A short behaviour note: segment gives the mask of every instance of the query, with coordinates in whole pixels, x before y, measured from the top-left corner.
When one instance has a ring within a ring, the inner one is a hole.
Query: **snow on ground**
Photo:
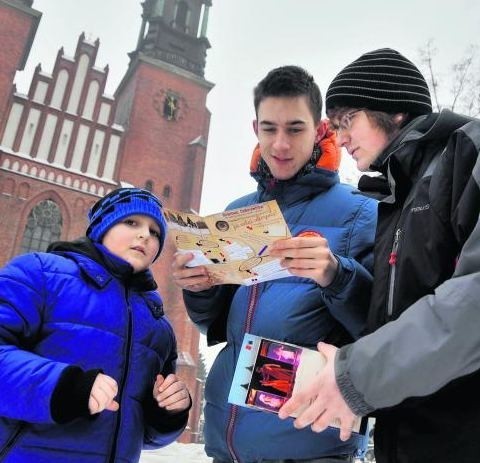
[[[203,444],[183,444],[175,442],[162,449],[142,452],[140,463],[211,463],[212,459],[205,454]],[[357,463],[361,463],[359,459]]]
[[[146,451],[142,452],[140,463],[211,463],[212,459],[206,456],[203,444],[183,444],[175,442],[168,446],[159,450]]]

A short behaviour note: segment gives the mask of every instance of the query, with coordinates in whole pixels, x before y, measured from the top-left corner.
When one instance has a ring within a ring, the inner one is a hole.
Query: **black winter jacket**
[[[391,143],[373,166],[387,176],[391,194],[379,204],[375,250],[374,281],[372,301],[369,313],[369,330],[374,333],[341,350],[337,358],[336,373],[340,389],[354,411],[362,415],[378,408],[375,441],[377,462],[402,463],[433,461],[437,463],[468,463],[478,461],[480,453],[480,403],[478,396],[480,385],[480,352],[480,304],[480,254],[471,239],[478,233],[480,206],[480,122],[446,111],[438,114],[417,118]],[[466,257],[471,260],[467,271],[457,269]],[[471,254],[464,255],[467,248],[478,256],[472,263]]]

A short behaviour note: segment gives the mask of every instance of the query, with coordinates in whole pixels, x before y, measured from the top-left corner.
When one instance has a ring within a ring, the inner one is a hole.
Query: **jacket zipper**
[[[21,423],[6,443],[2,450],[0,452],[0,458],[2,458],[8,454],[13,446],[19,438],[26,424],[22,423]]]
[[[231,406],[230,414],[227,426],[227,445],[232,459],[232,463],[240,463],[240,460],[236,454],[233,444],[233,435],[236,418],[238,411],[238,406],[235,405]],[[247,314],[244,327],[244,333],[250,332],[250,330],[257,301],[258,289],[258,285],[251,286],[251,290],[249,298]]]
[[[125,366],[124,370],[119,387],[119,393],[117,399],[118,403],[121,404],[123,392],[128,374],[129,366],[129,362],[131,346],[132,332],[132,311],[129,299],[128,289],[125,287],[125,297],[127,304],[128,323],[127,334],[127,338],[125,358]],[[109,459],[110,463],[115,463],[116,451],[121,419],[121,415],[122,407],[116,412],[116,424],[113,441],[112,442],[112,452]]]
[[[250,294],[248,307],[246,320],[244,328],[244,333],[250,332],[252,322],[253,318],[253,314],[254,314],[257,301],[258,287],[258,285],[253,285],[251,288],[251,292]]]
[[[391,253],[390,254],[389,259],[390,271],[389,288],[387,304],[387,315],[389,319],[393,314],[393,303],[395,283],[396,267],[398,255],[398,250],[401,234],[402,233],[400,228],[398,228],[395,233],[395,235]]]
[[[233,447],[233,435],[234,425],[238,411],[238,407],[234,404],[231,408],[229,419],[227,426],[227,445],[230,455],[232,459],[232,463],[239,463],[240,460],[238,458]]]

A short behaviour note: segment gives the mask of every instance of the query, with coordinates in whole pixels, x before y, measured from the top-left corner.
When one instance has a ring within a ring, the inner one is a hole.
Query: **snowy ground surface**
[[[203,444],[182,444],[176,442],[162,449],[153,451],[144,451],[141,456],[140,463],[211,463],[212,459],[206,456],[204,452]]]
[[[164,448],[159,450],[149,451],[144,451],[141,456],[140,463],[211,463],[213,460],[205,455],[203,444],[183,444],[175,442]]]

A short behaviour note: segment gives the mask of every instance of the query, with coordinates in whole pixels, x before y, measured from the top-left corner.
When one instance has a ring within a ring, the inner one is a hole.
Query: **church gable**
[[[13,100],[1,142],[2,148],[12,156],[16,155],[72,173],[110,182],[115,181],[116,168],[121,138],[125,129],[112,121],[116,103],[114,98],[103,93],[108,75],[108,66],[102,69],[95,66],[95,61],[99,46],[99,41],[89,42],[82,33],[79,38],[74,57],[68,57],[61,48],[58,53],[52,74],[44,73],[39,64],[35,71],[28,95],[14,93]]]

